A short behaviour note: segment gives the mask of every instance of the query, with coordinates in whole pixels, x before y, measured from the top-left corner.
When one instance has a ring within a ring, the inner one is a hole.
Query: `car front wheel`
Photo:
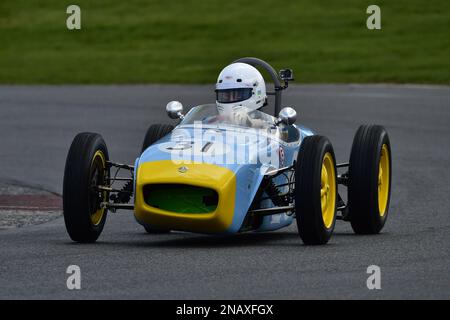
[[[295,208],[298,231],[304,243],[310,245],[316,245],[325,244],[329,241],[334,229],[336,218],[337,188],[336,162],[332,144],[325,136],[307,136],[302,142],[296,163],[295,182]]]
[[[63,186],[63,213],[66,228],[72,240],[78,242],[95,242],[98,238],[102,231],[106,220],[107,213],[107,209],[100,206],[102,202],[108,201],[109,195],[108,191],[100,190],[98,186],[105,186],[109,177],[109,170],[106,163],[109,159],[107,147],[103,139],[99,134],[93,133],[80,133],[74,139],[69,150],[65,167]]]

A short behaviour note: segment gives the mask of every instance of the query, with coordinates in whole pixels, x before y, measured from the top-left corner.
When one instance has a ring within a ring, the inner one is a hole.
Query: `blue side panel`
[[[294,218],[293,215],[288,215],[285,213],[281,213],[275,215],[265,216],[261,225],[256,231],[257,232],[271,231],[286,227],[292,223]],[[300,135],[300,141],[295,144],[290,144],[284,147],[285,159],[286,157],[284,166],[292,165],[297,158],[301,141],[306,137],[314,134],[311,130],[305,127],[301,126],[296,126],[299,131]],[[286,183],[289,181],[290,176],[286,177],[282,175],[275,179],[275,184],[278,185]],[[269,208],[274,207],[273,201],[269,200],[265,200],[261,205],[262,208]],[[286,186],[279,189],[280,193],[285,193],[289,191],[288,186]]]
[[[261,183],[263,176],[261,173],[259,165],[241,165],[235,169],[237,186],[236,184],[235,207],[233,219],[232,224],[227,232],[230,233],[234,233],[238,232],[241,228],[244,220],[247,214],[249,208]]]
[[[260,227],[254,231],[258,232],[271,231],[286,227],[290,225],[293,221],[293,216],[289,216],[285,213],[281,213],[275,215],[265,216]],[[294,145],[290,146],[284,146],[285,162],[282,166],[288,166],[292,165],[294,159],[296,159],[298,152],[298,145]],[[273,181],[275,185],[287,184],[292,177],[289,173],[287,176],[283,175],[276,177]],[[269,198],[261,203],[261,208],[271,208],[275,206],[273,202]],[[287,193],[289,190],[289,186],[279,187],[279,193]]]

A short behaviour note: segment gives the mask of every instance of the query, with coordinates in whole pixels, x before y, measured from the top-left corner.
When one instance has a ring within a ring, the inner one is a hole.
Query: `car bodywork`
[[[276,201],[264,188],[268,186],[262,182],[269,179],[272,186],[279,185],[276,196],[288,193],[292,171],[272,177],[269,173],[285,167],[290,167],[296,159],[302,138],[314,134],[309,129],[295,125],[285,128],[287,134],[285,139],[281,138],[280,128],[274,125],[269,131],[223,124],[203,126],[199,129],[183,120],[171,133],[147,148],[135,162],[134,181],[135,204],[134,209],[136,219],[141,225],[203,233],[233,233],[250,230],[261,231],[275,230],[289,225],[293,220],[291,212],[282,212],[268,216],[264,216],[256,222],[250,222],[249,209],[253,207],[262,208],[274,207]],[[205,145],[213,149],[218,140],[227,141],[218,148],[220,156],[205,160]],[[189,159],[181,158],[174,162],[173,154],[183,148],[194,149]],[[224,139],[229,134],[235,137],[244,134],[248,136],[257,135],[259,139],[248,139],[242,143],[237,143],[235,139]],[[257,157],[261,152],[276,156],[280,159],[276,165]],[[235,159],[243,148],[248,155],[239,161],[226,161],[231,155]],[[204,105],[193,108],[188,114],[196,112],[200,108],[215,110],[215,105]],[[202,161],[194,161],[197,156]],[[261,139],[261,130],[265,140]]]

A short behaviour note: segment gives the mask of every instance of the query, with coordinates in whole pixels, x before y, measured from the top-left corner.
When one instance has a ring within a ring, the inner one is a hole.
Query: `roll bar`
[[[267,71],[271,77],[274,84],[274,92],[269,92],[266,94],[275,96],[274,116],[277,117],[281,109],[281,105],[282,91],[283,89],[287,88],[287,81],[283,87],[282,85],[278,74],[272,66],[266,62],[260,59],[252,57],[245,57],[236,60],[232,63],[245,63],[251,65],[255,67],[260,67]]]

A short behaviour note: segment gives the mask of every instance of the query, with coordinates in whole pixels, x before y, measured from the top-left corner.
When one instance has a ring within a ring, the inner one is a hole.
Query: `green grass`
[[[0,83],[7,84],[31,83],[213,83],[221,68],[235,59],[244,56],[255,56],[266,60],[276,68],[290,67],[294,69],[297,82],[310,83],[369,82],[420,83],[450,84],[450,0],[396,0],[345,0],[339,1],[317,0],[304,1],[292,0],[268,0],[246,1],[222,0],[163,0],[0,0]],[[76,3],[82,9],[82,31],[69,31],[66,27],[66,6]],[[372,31],[366,28],[366,7],[375,2],[382,9],[382,30]]]

